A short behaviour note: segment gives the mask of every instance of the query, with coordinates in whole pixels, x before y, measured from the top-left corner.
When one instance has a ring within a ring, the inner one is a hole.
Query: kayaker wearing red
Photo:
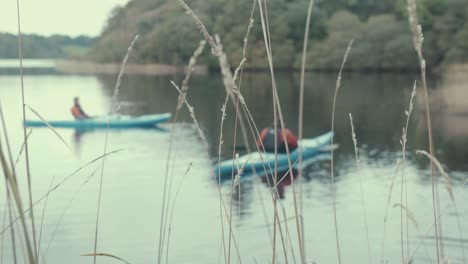
[[[266,152],[275,152],[275,133],[277,134],[277,153],[286,153],[286,145],[284,141],[283,132],[279,123],[277,126],[277,130],[275,131],[274,124],[268,128],[264,128],[260,134],[260,138],[257,141],[257,145],[260,150],[262,150],[262,142],[264,148]],[[297,148],[298,142],[296,137],[288,128],[284,128],[284,133],[289,151],[290,152]]]
[[[77,97],[75,97],[74,100],[74,104],[72,108],[71,107],[71,112],[74,117],[79,120],[84,119],[90,118],[83,110],[79,102],[79,98]]]

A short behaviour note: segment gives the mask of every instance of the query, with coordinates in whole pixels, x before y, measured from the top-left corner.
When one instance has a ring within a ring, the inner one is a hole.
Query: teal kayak
[[[158,123],[166,122],[171,119],[172,113],[160,113],[162,114],[144,115],[139,117],[121,116],[110,116],[110,118],[104,117],[86,119],[78,120],[56,120],[46,121],[53,127],[60,128],[64,128],[87,129],[124,128],[148,128],[155,127]],[[25,125],[29,127],[43,127],[47,126],[46,122],[39,120],[26,120]]]
[[[242,175],[255,173],[260,174],[267,174],[271,172],[275,165],[275,153],[253,152],[252,153],[241,156],[233,160],[233,159],[223,161],[215,167],[215,174],[221,178],[238,174],[242,169]],[[329,132],[314,138],[304,139],[299,142],[299,147],[290,153],[290,159],[292,164],[294,165],[298,162],[300,151],[302,151],[302,156],[304,161],[313,160],[313,158],[330,152],[331,139],[335,136],[333,132]],[[286,154],[277,154],[277,165],[278,171],[288,170],[289,166],[288,162],[288,158]]]

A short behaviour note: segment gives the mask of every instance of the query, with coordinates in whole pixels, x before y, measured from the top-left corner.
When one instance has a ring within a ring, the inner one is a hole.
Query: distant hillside
[[[72,38],[64,35],[55,35],[48,37],[32,34],[22,35],[22,52],[24,58],[53,58],[76,57],[82,56],[88,53],[89,47],[94,44],[95,39],[90,37],[82,36]],[[18,40],[17,35],[6,33],[0,33],[0,58],[18,58]]]
[[[406,16],[406,0],[329,0],[327,1],[315,1],[312,17],[308,58],[309,68],[322,69],[336,69],[340,64],[344,52],[349,41],[354,37],[355,43],[347,64],[348,68],[372,70],[414,70],[418,67]],[[135,34],[140,34],[132,60],[143,63],[183,64],[187,62],[202,36],[190,17],[185,14],[176,0],[133,0],[123,7],[117,7],[113,10],[103,31],[88,56],[94,60],[101,62],[117,62],[121,60]],[[419,0],[419,13],[425,36],[425,56],[429,67],[435,67],[447,63],[468,61],[468,10],[465,0]],[[238,64],[242,56],[243,39],[249,20],[252,4],[258,1],[206,0],[192,0],[187,2],[201,18],[210,32],[219,34],[232,66]],[[297,68],[300,60],[308,0],[271,0],[268,7],[269,22],[273,46],[274,63],[277,68]],[[256,4],[254,16],[254,25],[249,39],[247,68],[266,68],[267,64],[259,12]],[[213,56],[204,55],[203,62],[213,67],[217,67],[217,63]]]

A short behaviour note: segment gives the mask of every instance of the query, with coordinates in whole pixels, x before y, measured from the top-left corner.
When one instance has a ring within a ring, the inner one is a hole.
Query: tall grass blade
[[[402,261],[404,262],[409,261],[409,255],[408,255],[405,261],[404,248],[404,240],[403,235],[404,231],[403,224],[403,214],[404,208],[408,208],[408,204],[407,193],[408,192],[407,187],[405,172],[406,153],[407,137],[407,133],[409,126],[409,121],[414,108],[414,99],[416,95],[416,90],[417,86],[415,80],[414,84],[410,99],[408,110],[405,111],[406,117],[406,124],[402,131],[402,136],[400,142],[402,149],[402,167],[401,174],[402,172],[401,184],[400,203],[405,207],[401,207],[400,214],[400,228],[401,232],[400,233],[401,247]],[[406,233],[407,255],[409,252],[409,234],[408,215],[406,215]],[[405,203],[403,200],[403,194],[405,194]]]
[[[387,230],[387,224],[388,216],[390,205],[392,193],[393,191],[394,183],[398,174],[399,169],[401,168],[402,162],[400,159],[398,159],[395,167],[394,174],[392,178],[390,186],[387,200],[385,209],[385,213],[383,223],[384,221],[383,232],[382,244],[381,263],[385,263],[384,259],[385,255],[385,246]]]
[[[8,214],[10,222],[12,221],[13,217],[12,208],[12,204],[10,190],[8,187],[7,182],[5,186],[7,190],[6,192],[7,194],[7,198]],[[16,242],[15,231],[13,227],[12,226],[11,231],[12,247],[13,259],[13,263],[16,264],[17,262]],[[3,259],[2,257],[2,261],[3,263]],[[3,235],[2,238],[4,237]]]
[[[8,134],[6,123],[2,107],[0,102],[0,117],[4,135],[5,141],[6,146],[10,163],[11,170],[13,175],[14,176],[16,181],[18,180],[16,177],[16,172],[15,165],[13,162],[13,158],[9,139]],[[27,138],[29,137],[29,133],[28,132]]]
[[[41,245],[43,228],[46,211],[49,196],[47,196],[45,200],[42,212],[40,225],[39,229],[38,248],[39,253],[41,250]],[[52,189],[55,178],[55,175],[54,175],[50,183],[48,191],[49,191]],[[45,259],[44,258],[44,263],[46,263]],[[38,263],[40,262],[38,258]]]
[[[25,142],[23,142],[18,153],[13,167],[16,167],[20,160],[20,158],[22,154],[24,151]],[[31,128],[28,132],[26,139],[26,141],[29,140],[30,135],[31,135],[33,130]]]
[[[178,118],[180,111],[182,107],[182,103],[186,100],[186,94],[189,88],[188,83],[192,72],[196,64],[197,59],[201,54],[203,50],[205,45],[205,41],[200,41],[198,46],[191,58],[187,70],[186,75],[183,82],[183,86],[180,90],[180,92],[177,103],[176,113],[172,121],[172,126],[170,135],[169,146],[164,179],[163,190],[163,194],[161,210],[159,237],[158,248],[158,258],[157,263],[160,264],[162,261],[164,245],[166,238],[167,215],[169,214],[168,209],[168,205],[166,204],[168,189],[167,191],[167,186],[169,175],[170,160],[173,148],[175,129],[175,124]]]
[[[23,211],[23,207],[20,194],[17,183],[14,176],[8,166],[2,147],[1,140],[0,142],[0,162],[3,172],[4,176],[7,181],[7,186],[9,186],[13,196],[18,213]],[[28,230],[25,217],[21,214],[20,218],[24,236],[25,237],[25,241],[27,252],[27,258],[30,264],[36,263],[33,246],[29,237]]]
[[[331,185],[333,208],[333,212],[335,232],[337,252],[338,262],[341,264],[342,260],[341,259],[341,254],[339,238],[338,224],[336,210],[336,193],[335,188],[334,165],[334,151],[332,146],[331,151]],[[332,118],[331,131],[334,132],[335,114],[336,105],[336,101],[339,90],[341,86],[341,78],[342,72],[352,45],[354,40],[351,40],[344,55],[342,62],[336,82],[336,84],[333,102],[332,114]],[[335,145],[334,144],[334,137],[332,137],[331,142],[331,146]]]
[[[306,57],[308,44],[310,23],[313,4],[314,4],[314,0],[310,0],[308,8],[305,28],[304,37],[302,56],[301,67],[300,86],[299,105],[299,115],[298,140],[302,140],[303,136],[303,125],[304,99],[305,79]],[[299,170],[298,174],[299,186],[299,196],[300,194],[299,204],[301,219],[301,225],[302,251],[303,252],[302,259],[302,263],[305,263],[306,256],[305,247],[305,240],[303,202],[303,180],[302,155],[302,151],[300,148],[299,157]],[[298,147],[301,148],[301,146]]]
[[[61,135],[56,131],[54,127],[47,122],[39,113],[28,105],[26,105],[27,108],[36,115],[39,119],[46,124],[49,129],[61,140],[70,151],[71,152],[73,153],[73,151],[69,144],[65,141]],[[27,141],[27,137],[26,136],[25,142]],[[26,144],[25,145],[26,147]]]
[[[46,259],[49,250],[55,236],[62,221],[65,216],[66,213],[70,207],[73,202],[81,191],[85,184],[89,182],[89,181],[96,173],[98,169],[97,167],[79,187],[70,200],[63,211],[58,220],[53,232],[52,233],[50,237],[49,242],[46,249],[43,253],[44,259]]]
[[[266,1],[264,1],[265,15],[264,17],[261,4],[261,0],[258,0],[262,25],[263,34],[265,46],[267,53],[267,55],[272,84],[273,100],[274,129],[277,130],[277,121],[280,120],[281,129],[283,136],[283,142],[287,142],[285,133],[284,132],[285,128],[283,115],[277,89],[274,71],[273,62],[272,50],[268,20]],[[291,171],[290,175],[294,208],[296,220],[296,227],[301,258],[301,260],[305,259],[304,257],[301,234],[301,230],[299,216],[299,210],[298,208],[294,174],[291,169],[292,167],[290,156],[290,151],[288,146],[286,143],[286,150],[288,166]],[[277,183],[277,146],[277,135],[275,132],[275,164],[274,174],[275,187]],[[275,220],[277,216],[276,197],[274,195],[274,208]],[[284,238],[280,237],[283,243],[283,249],[287,263],[287,257],[286,250],[284,246]],[[275,244],[275,226],[274,224],[273,241]],[[274,248],[272,252],[276,252]],[[273,263],[274,261],[274,253],[273,255]],[[273,247],[275,247],[274,243]]]
[[[88,254],[84,254],[80,256],[93,256],[95,258],[98,256],[111,258],[119,260],[124,263],[129,264],[131,263],[121,258],[111,254],[105,253],[90,253]]]
[[[409,23],[413,36],[413,42],[419,61],[421,78],[424,90],[426,111],[426,118],[428,135],[429,147],[429,153],[434,157],[434,151],[432,131],[431,119],[427,85],[426,80],[426,63],[422,53],[422,46],[424,38],[423,37],[422,28],[418,21],[417,12],[416,0],[407,0],[407,6]],[[436,202],[438,199],[436,192],[436,180],[432,160],[431,162],[432,189],[433,205],[433,214],[435,226],[436,247],[437,253],[437,263],[440,263],[440,260],[444,258],[443,247],[443,243],[439,236],[439,230],[441,226],[438,226],[437,222],[438,220],[437,216],[438,212]]]
[[[220,203],[220,215],[222,239],[223,249],[224,251],[225,263],[229,264],[230,262],[231,237],[232,233],[230,231],[228,236],[229,240],[228,241],[228,248],[226,254],[225,236],[223,214],[222,215],[223,197],[221,191],[221,178],[220,167],[218,167],[218,191]],[[223,140],[223,127],[226,114],[226,105],[230,96],[226,93],[226,98],[223,105],[221,109],[222,113],[220,124],[219,140],[218,149],[218,165],[221,161],[221,155]],[[231,209],[228,217],[229,223],[232,220],[231,215],[233,214]],[[232,199],[231,199],[230,207],[232,210]],[[232,186],[231,188],[231,196],[232,198]],[[231,230],[232,226],[228,229]]]
[[[114,88],[114,92],[112,98],[113,109],[111,109],[112,113],[117,112],[120,108],[120,104],[117,103],[117,98],[119,94],[122,78],[125,72],[127,62],[135,44],[139,37],[139,34],[136,34],[134,38],[129,46],[121,64],[121,67]]]
[[[425,241],[429,236],[429,235],[432,231],[432,229],[436,227],[436,222],[433,222],[431,226],[429,227],[424,236],[415,248],[413,252],[410,257],[410,259],[414,259],[413,258],[421,245],[423,245]],[[446,205],[444,209],[440,211],[440,212],[437,216],[438,220],[439,219],[445,214],[452,204],[454,204],[455,200],[450,200],[450,202]],[[464,190],[465,187],[468,183],[468,179],[466,179],[461,186],[460,186],[453,192],[454,194],[454,199],[457,195],[457,194]]]
[[[219,37],[217,39],[212,37],[211,36],[202,22],[196,14],[190,8],[183,0],[177,0],[180,4],[186,11],[186,13],[192,17],[196,24],[202,32],[209,45],[211,46],[213,54],[218,57],[219,62],[223,78],[223,82],[227,92],[229,94],[234,105],[236,105],[236,100],[234,96],[235,94],[243,107],[247,116],[252,120],[253,120],[243,97],[233,78],[227,58],[226,54],[222,50],[222,45],[220,44]],[[239,121],[245,144],[249,153],[251,152],[248,146],[247,138],[247,133],[243,121],[242,116],[239,116]],[[256,137],[254,138],[258,137],[258,129],[255,127],[257,134],[252,136]],[[286,250],[283,245],[283,250]],[[249,121],[249,125],[251,124]]]
[[[39,203],[49,195],[56,190],[67,181],[72,177],[85,168],[94,163],[109,155],[117,153],[123,150],[124,149],[118,149],[120,150],[115,150],[107,153],[96,158],[90,161],[77,169],[61,181],[39,199],[37,201],[33,203],[33,207]],[[15,223],[19,220],[27,213],[29,212],[30,208],[26,209],[26,210],[19,214],[19,216],[9,223],[9,225],[4,228],[0,233],[0,235],[2,235]]]
[[[183,177],[178,186],[175,194],[172,203],[170,214],[170,218],[169,223],[167,243],[166,254],[166,264],[170,263],[169,262],[169,254],[170,236],[172,229],[172,220],[174,215],[174,211],[177,198],[183,183],[186,177],[190,171],[191,167],[193,166],[193,162],[190,162],[183,176]]]
[[[466,256],[465,255],[464,238],[463,240],[462,230],[461,226],[459,213],[456,204],[455,198],[451,184],[450,178],[447,172],[445,172],[445,171],[440,163],[436,158],[425,151],[421,150],[417,150],[416,153],[422,155],[426,156],[435,165],[439,172],[443,177],[445,184],[446,189],[448,193],[456,211],[457,223],[458,226],[461,246],[462,251],[463,261],[465,263]]]
[[[361,201],[363,212],[364,221],[366,237],[367,244],[368,250],[368,254],[369,264],[373,263],[372,262],[372,259],[370,245],[369,232],[368,227],[367,216],[365,200],[364,195],[364,189],[363,184],[362,173],[358,173],[360,174],[360,187]],[[359,159],[358,150],[358,145],[356,136],[352,117],[351,113],[349,113],[350,122],[351,128],[351,134],[353,142],[355,153],[355,157],[357,165],[359,170],[361,170],[361,164]]]
[[[26,128],[25,124],[26,118],[26,111],[24,81],[23,66],[22,43],[21,21],[20,20],[21,16],[20,9],[20,0],[16,0],[17,14],[18,38],[18,54],[20,66],[21,95],[22,105],[23,131],[23,137],[25,144],[25,152],[26,168],[28,187],[29,203],[31,208],[33,203],[32,188],[32,182],[30,169],[29,156]],[[32,232],[33,241],[33,245],[27,245],[28,249],[32,246],[34,251],[34,257],[31,259],[30,257],[30,263],[37,263],[38,258],[36,237],[35,222],[34,213],[31,209],[30,213]],[[26,243],[30,243],[28,239],[26,239]],[[27,229],[23,230],[27,233]],[[19,210],[20,212],[23,210]]]
[[[123,59],[114,89],[114,93],[112,99],[112,106],[111,113],[117,112],[119,109],[119,105],[116,103],[118,94],[119,94],[119,90],[121,83],[121,79],[125,72],[125,67],[131,52],[135,43],[139,36],[137,33],[129,46],[125,55]],[[102,189],[104,176],[105,162],[105,155],[102,159],[101,174],[99,187],[96,216],[95,231],[94,248],[94,252],[97,252],[98,240],[99,223],[102,194]],[[108,118],[106,134],[103,153],[105,154],[107,152],[108,138],[109,134],[110,114]],[[97,260],[96,256],[93,257],[93,263],[96,264]]]

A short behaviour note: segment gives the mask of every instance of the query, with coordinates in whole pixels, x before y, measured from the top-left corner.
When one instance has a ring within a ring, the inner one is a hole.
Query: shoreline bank
[[[72,74],[119,74],[121,67],[121,63],[99,63],[88,61],[62,60],[55,60],[55,68],[57,72]],[[184,66],[179,66],[160,64],[137,64],[129,63],[125,65],[125,74],[144,75],[169,75],[181,73],[185,73],[188,67]],[[199,74],[203,75],[208,73],[208,67],[203,65],[196,65],[193,71],[193,74]]]

